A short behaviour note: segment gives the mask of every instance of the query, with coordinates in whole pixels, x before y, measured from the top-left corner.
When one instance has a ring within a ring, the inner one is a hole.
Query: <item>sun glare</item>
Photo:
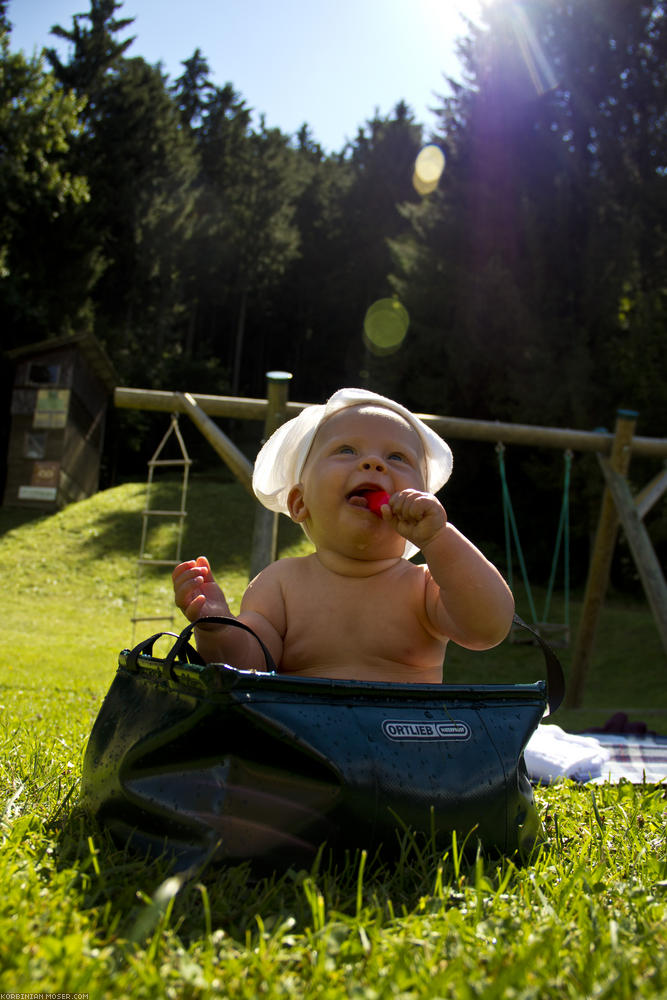
[[[479,20],[483,0],[418,0],[414,8],[419,11],[424,22],[425,29],[447,38],[462,36],[465,32],[465,18],[475,22]]]
[[[498,0],[417,0],[414,11],[418,11],[425,31],[433,45],[441,39],[461,38],[467,33],[467,21],[480,25],[482,11],[492,9]],[[553,88],[558,82],[533,27],[524,4],[518,0],[502,4],[536,92],[541,94]]]
[[[525,64],[536,92],[542,94],[556,86],[557,80],[551,66],[522,4],[517,2],[510,4],[511,25]]]

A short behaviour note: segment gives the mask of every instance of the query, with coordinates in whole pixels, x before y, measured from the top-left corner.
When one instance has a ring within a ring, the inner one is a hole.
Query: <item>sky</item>
[[[437,123],[431,109],[439,103],[436,96],[448,93],[445,76],[461,77],[461,68],[456,53],[456,39],[466,34],[464,15],[477,20],[481,0],[232,0],[125,0],[116,17],[135,17],[134,24],[117,38],[137,37],[126,55],[144,57],[150,64],[160,63],[173,82],[182,73],[182,63],[199,47],[210,66],[212,81],[221,87],[229,81],[254,113],[255,125],[263,112],[267,125],[294,135],[306,121],[315,139],[327,152],[339,152],[373,114],[388,115],[399,100],[404,100],[426,129],[426,138]],[[49,34],[54,23],[70,30],[74,14],[90,10],[89,0],[9,0],[8,17],[13,26],[10,38],[11,50],[23,49],[29,56],[54,43],[65,57],[69,47]]]

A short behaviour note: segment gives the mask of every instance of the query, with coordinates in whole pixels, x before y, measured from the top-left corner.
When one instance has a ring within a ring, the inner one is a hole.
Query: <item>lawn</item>
[[[118,650],[131,644],[144,486],[128,483],[50,516],[29,519],[9,509],[0,510],[0,558],[7,591],[0,671],[0,758],[2,801],[0,864],[0,991],[88,993],[92,997],[357,997],[362,998],[667,997],[665,791],[661,786],[577,786],[570,783],[536,791],[550,841],[529,866],[517,867],[510,859],[460,857],[456,845],[439,854],[406,838],[398,862],[390,868],[365,855],[259,878],[244,865],[210,872],[180,888],[164,865],[121,853],[76,807],[82,756],[89,730],[115,671]],[[605,609],[581,711],[558,714],[554,720],[567,729],[584,729],[622,708],[665,733],[664,655],[645,603],[612,596]],[[246,583],[250,532],[249,501],[236,485],[201,480],[191,488],[183,555],[209,554],[235,608]],[[446,671],[448,680],[531,680],[542,673],[537,650],[507,643],[486,654],[450,650]],[[170,615],[171,593],[167,570],[144,576],[139,611]],[[305,551],[302,537],[285,522],[281,538],[283,553]],[[150,541],[156,555],[170,545],[167,528]],[[571,608],[575,629],[579,605]],[[567,673],[570,653],[561,656]]]

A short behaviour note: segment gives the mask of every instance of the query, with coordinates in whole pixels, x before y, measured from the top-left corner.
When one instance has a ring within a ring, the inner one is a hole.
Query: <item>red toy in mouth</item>
[[[361,507],[369,510],[381,517],[381,509],[384,504],[388,504],[390,498],[388,493],[384,490],[369,486],[367,487],[362,486],[349,494],[347,499],[352,505]]]
[[[389,503],[390,498],[387,492],[383,490],[377,490],[379,491],[368,492],[367,497],[368,507],[372,512],[381,517],[381,510],[382,506]]]

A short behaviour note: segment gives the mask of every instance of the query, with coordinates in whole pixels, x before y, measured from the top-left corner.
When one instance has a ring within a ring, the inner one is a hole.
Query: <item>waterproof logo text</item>
[[[412,721],[388,719],[383,721],[382,726],[383,734],[390,739],[396,741],[435,741],[468,740],[471,734],[471,730],[468,724],[459,720],[453,720],[433,722],[429,721]]]

